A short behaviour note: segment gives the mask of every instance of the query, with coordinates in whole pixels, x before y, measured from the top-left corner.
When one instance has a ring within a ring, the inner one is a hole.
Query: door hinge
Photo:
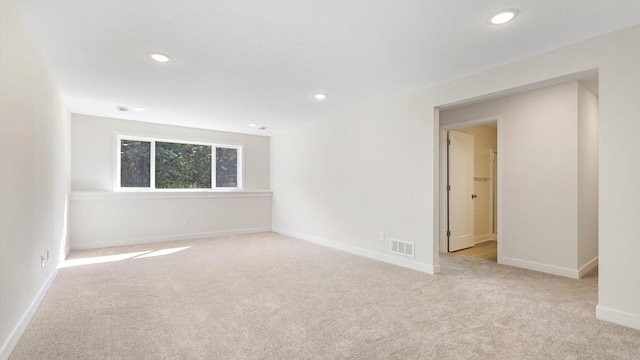
[[[451,191],[451,185],[447,185],[447,191]]]
[[[451,235],[451,234],[450,230],[447,230],[447,235],[446,236],[450,237]]]
[[[451,140],[449,139],[447,139],[447,145],[451,145]]]

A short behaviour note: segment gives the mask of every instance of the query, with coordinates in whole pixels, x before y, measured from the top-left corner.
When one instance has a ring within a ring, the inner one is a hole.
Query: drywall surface
[[[578,90],[578,146],[579,150],[578,167],[579,174],[578,179],[578,268],[584,267],[598,257],[598,167],[599,161],[598,156],[598,97],[583,85],[579,83]]]
[[[495,240],[493,229],[492,212],[493,194],[491,190],[492,185],[491,176],[493,160],[492,159],[492,152],[497,150],[497,128],[485,125],[456,129],[456,131],[474,135],[474,194],[478,196],[474,201],[474,230],[475,242],[479,242],[489,240]],[[439,118],[443,119],[442,111]]]
[[[635,158],[640,151],[640,66],[640,59],[640,25],[588,40],[462,78],[412,94],[357,109],[350,113],[305,126],[271,138],[271,184],[274,191],[273,208],[273,227],[310,237],[321,238],[373,253],[388,254],[388,243],[379,241],[378,231],[386,231],[390,236],[416,242],[415,261],[437,271],[440,227],[439,210],[439,139],[436,135],[439,124],[438,107],[488,99],[570,80],[575,73],[599,70],[599,270],[599,302],[597,317],[640,329],[640,263],[636,260],[640,249],[640,208],[637,203],[640,193],[637,181],[640,176],[640,162]],[[577,147],[577,137],[570,141]]]
[[[72,194],[70,204],[70,241],[73,249],[94,248],[172,240],[199,238],[271,230],[271,193],[269,189],[269,138],[265,137],[196,129],[72,114],[71,164]],[[199,141],[243,146],[243,191],[223,192],[199,191],[193,192],[113,192],[117,134],[145,136],[187,141]]]
[[[66,207],[70,181],[70,157],[69,153],[70,117],[62,98],[14,2],[10,0],[2,0],[0,18],[0,140],[0,280],[0,359],[6,359],[26,327],[55,276],[58,264],[63,258],[67,249]],[[49,249],[49,260],[41,267],[41,255],[45,256]]]
[[[387,257],[385,261],[416,261],[429,264],[432,254],[426,240],[431,234],[429,219],[431,215],[430,193],[432,188],[431,169],[427,166],[416,166],[415,159],[429,150],[424,147],[432,141],[432,126],[424,120],[424,111],[415,111],[421,106],[409,97],[383,104],[319,125],[304,126],[295,131],[272,137],[272,184],[274,188],[274,230],[300,237],[313,237],[320,242],[341,244],[371,252],[370,257]],[[390,238],[415,242],[415,258],[392,254],[389,242]],[[428,164],[432,161],[426,156],[420,160]],[[385,241],[380,241],[380,232],[385,232]]]
[[[637,201],[640,197],[640,188],[637,181],[640,176],[640,161],[636,158],[640,151],[640,88],[640,49],[637,45],[640,41],[640,25],[599,40],[601,59],[599,90],[599,235],[599,302],[597,314],[599,318],[620,323],[640,329],[640,261],[636,258],[640,251],[640,208]]]
[[[448,124],[499,115],[503,116],[502,129],[502,147],[500,151],[502,171],[502,201],[500,205],[502,209],[500,241],[502,249],[501,258],[514,259],[573,270],[577,269],[577,255],[578,121],[578,106],[577,81],[567,83],[461,107],[440,112],[440,124]]]
[[[116,144],[115,134],[132,135],[167,138],[175,140],[197,141],[236,145],[243,145],[244,173],[243,171],[244,190],[269,190],[269,138],[267,137],[156,124],[141,122],[72,114],[72,141],[71,145],[72,157],[72,191],[112,191],[114,179]]]
[[[252,192],[213,194],[209,193],[174,193],[156,194],[152,193],[138,194],[132,193],[110,194],[73,192],[71,196],[70,207],[70,233],[72,249],[86,249],[176,240],[206,238],[227,235],[271,231],[271,192]]]

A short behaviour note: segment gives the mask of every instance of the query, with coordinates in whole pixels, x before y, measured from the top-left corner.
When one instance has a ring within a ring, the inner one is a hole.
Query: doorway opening
[[[453,127],[442,127],[442,135],[447,138],[443,143],[446,156],[446,196],[446,225],[445,244],[440,248],[447,252],[498,262],[498,203],[497,199],[498,191],[498,116],[490,118],[477,120],[457,124]]]
[[[551,85],[485,100],[454,104],[437,109],[436,118],[438,122],[438,207],[436,229],[438,253],[447,253],[477,247],[476,242],[490,239],[475,231],[476,221],[463,209],[473,208],[478,197],[476,186],[485,176],[475,173],[475,157],[472,165],[459,161],[454,149],[474,149],[473,142],[466,143],[464,128],[495,123],[497,127],[494,215],[497,263],[578,279],[598,266],[598,112],[597,73],[590,73]],[[468,174],[460,184],[456,173]]]

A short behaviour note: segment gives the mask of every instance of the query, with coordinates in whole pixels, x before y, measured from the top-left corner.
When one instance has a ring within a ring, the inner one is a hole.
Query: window
[[[201,189],[212,188],[212,165],[211,161],[212,151],[212,146],[203,145],[162,142],[156,141],[155,146],[155,187],[159,189],[182,188],[190,188]],[[230,174],[230,176],[236,177],[237,173]]]
[[[121,147],[120,153],[121,163],[121,187],[150,187],[150,155],[151,143],[146,141],[126,140],[122,139],[120,143]]]
[[[241,189],[241,154],[242,147],[238,146],[147,138],[121,135],[117,137],[117,154],[116,189],[139,190],[156,189],[160,190],[173,189]]]

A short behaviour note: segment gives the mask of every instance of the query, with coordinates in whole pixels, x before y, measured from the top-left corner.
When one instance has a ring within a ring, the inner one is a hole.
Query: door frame
[[[497,240],[497,262],[502,264],[502,251],[504,239],[503,235],[502,204],[503,171],[502,160],[504,155],[503,136],[503,115],[493,116],[470,120],[441,125],[439,127],[439,189],[439,218],[438,241],[435,242],[438,247],[437,253],[448,253],[447,231],[448,223],[447,178],[448,177],[447,158],[447,131],[493,123],[497,123],[497,150],[497,170]]]

